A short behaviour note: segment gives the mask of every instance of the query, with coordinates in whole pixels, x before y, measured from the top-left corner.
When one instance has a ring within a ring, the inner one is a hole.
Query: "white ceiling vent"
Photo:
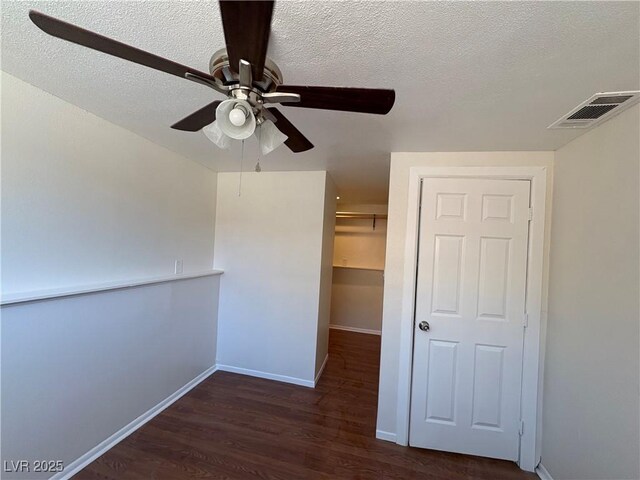
[[[640,91],[627,91],[623,92],[615,92],[597,93],[576,107],[549,126],[548,129],[573,128],[589,128],[614,116],[636,103],[640,100]]]

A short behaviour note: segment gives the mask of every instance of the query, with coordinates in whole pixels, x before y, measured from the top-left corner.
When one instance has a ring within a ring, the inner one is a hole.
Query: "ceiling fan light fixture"
[[[233,98],[224,101],[219,104],[216,110],[216,121],[220,129],[224,134],[233,139],[240,140],[246,139],[252,135],[256,128],[256,119],[251,106],[247,101]]]
[[[229,114],[229,119],[232,124],[237,127],[240,127],[244,125],[248,116],[248,112],[240,105],[238,105],[232,109]]]
[[[202,130],[206,137],[221,149],[228,149],[231,144],[231,138],[228,136],[220,129],[217,121],[214,122],[204,127]]]
[[[288,138],[288,136],[282,133],[271,120],[265,120],[258,128],[255,134],[258,138],[260,148],[262,155],[266,155],[282,145]]]

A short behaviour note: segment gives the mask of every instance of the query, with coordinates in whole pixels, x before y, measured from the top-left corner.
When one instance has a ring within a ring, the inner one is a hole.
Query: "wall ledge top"
[[[42,300],[73,296],[135,287],[204,277],[220,275],[224,272],[221,270],[208,270],[208,271],[175,275],[176,274],[126,281],[119,281],[79,286],[64,287],[60,288],[22,292],[7,294],[2,294],[0,298],[0,305],[5,306]]]

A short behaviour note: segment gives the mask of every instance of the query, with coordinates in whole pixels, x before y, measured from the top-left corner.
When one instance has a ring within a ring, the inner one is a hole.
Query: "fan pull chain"
[[[261,138],[262,127],[260,125],[258,132],[258,145],[257,162],[255,168],[255,172],[259,173],[260,172],[261,172],[260,160],[261,146],[262,145]]]
[[[239,181],[238,192],[238,196],[241,196],[242,180],[243,166],[244,150],[244,146],[245,142],[243,138],[241,145],[241,149],[240,170]]]

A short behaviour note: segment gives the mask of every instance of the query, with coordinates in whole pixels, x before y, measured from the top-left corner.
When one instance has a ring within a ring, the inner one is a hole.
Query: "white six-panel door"
[[[421,204],[414,340],[414,351],[409,442],[412,446],[513,460],[517,460],[519,443],[521,383],[524,325],[530,181],[511,180],[430,178],[423,180]]]

